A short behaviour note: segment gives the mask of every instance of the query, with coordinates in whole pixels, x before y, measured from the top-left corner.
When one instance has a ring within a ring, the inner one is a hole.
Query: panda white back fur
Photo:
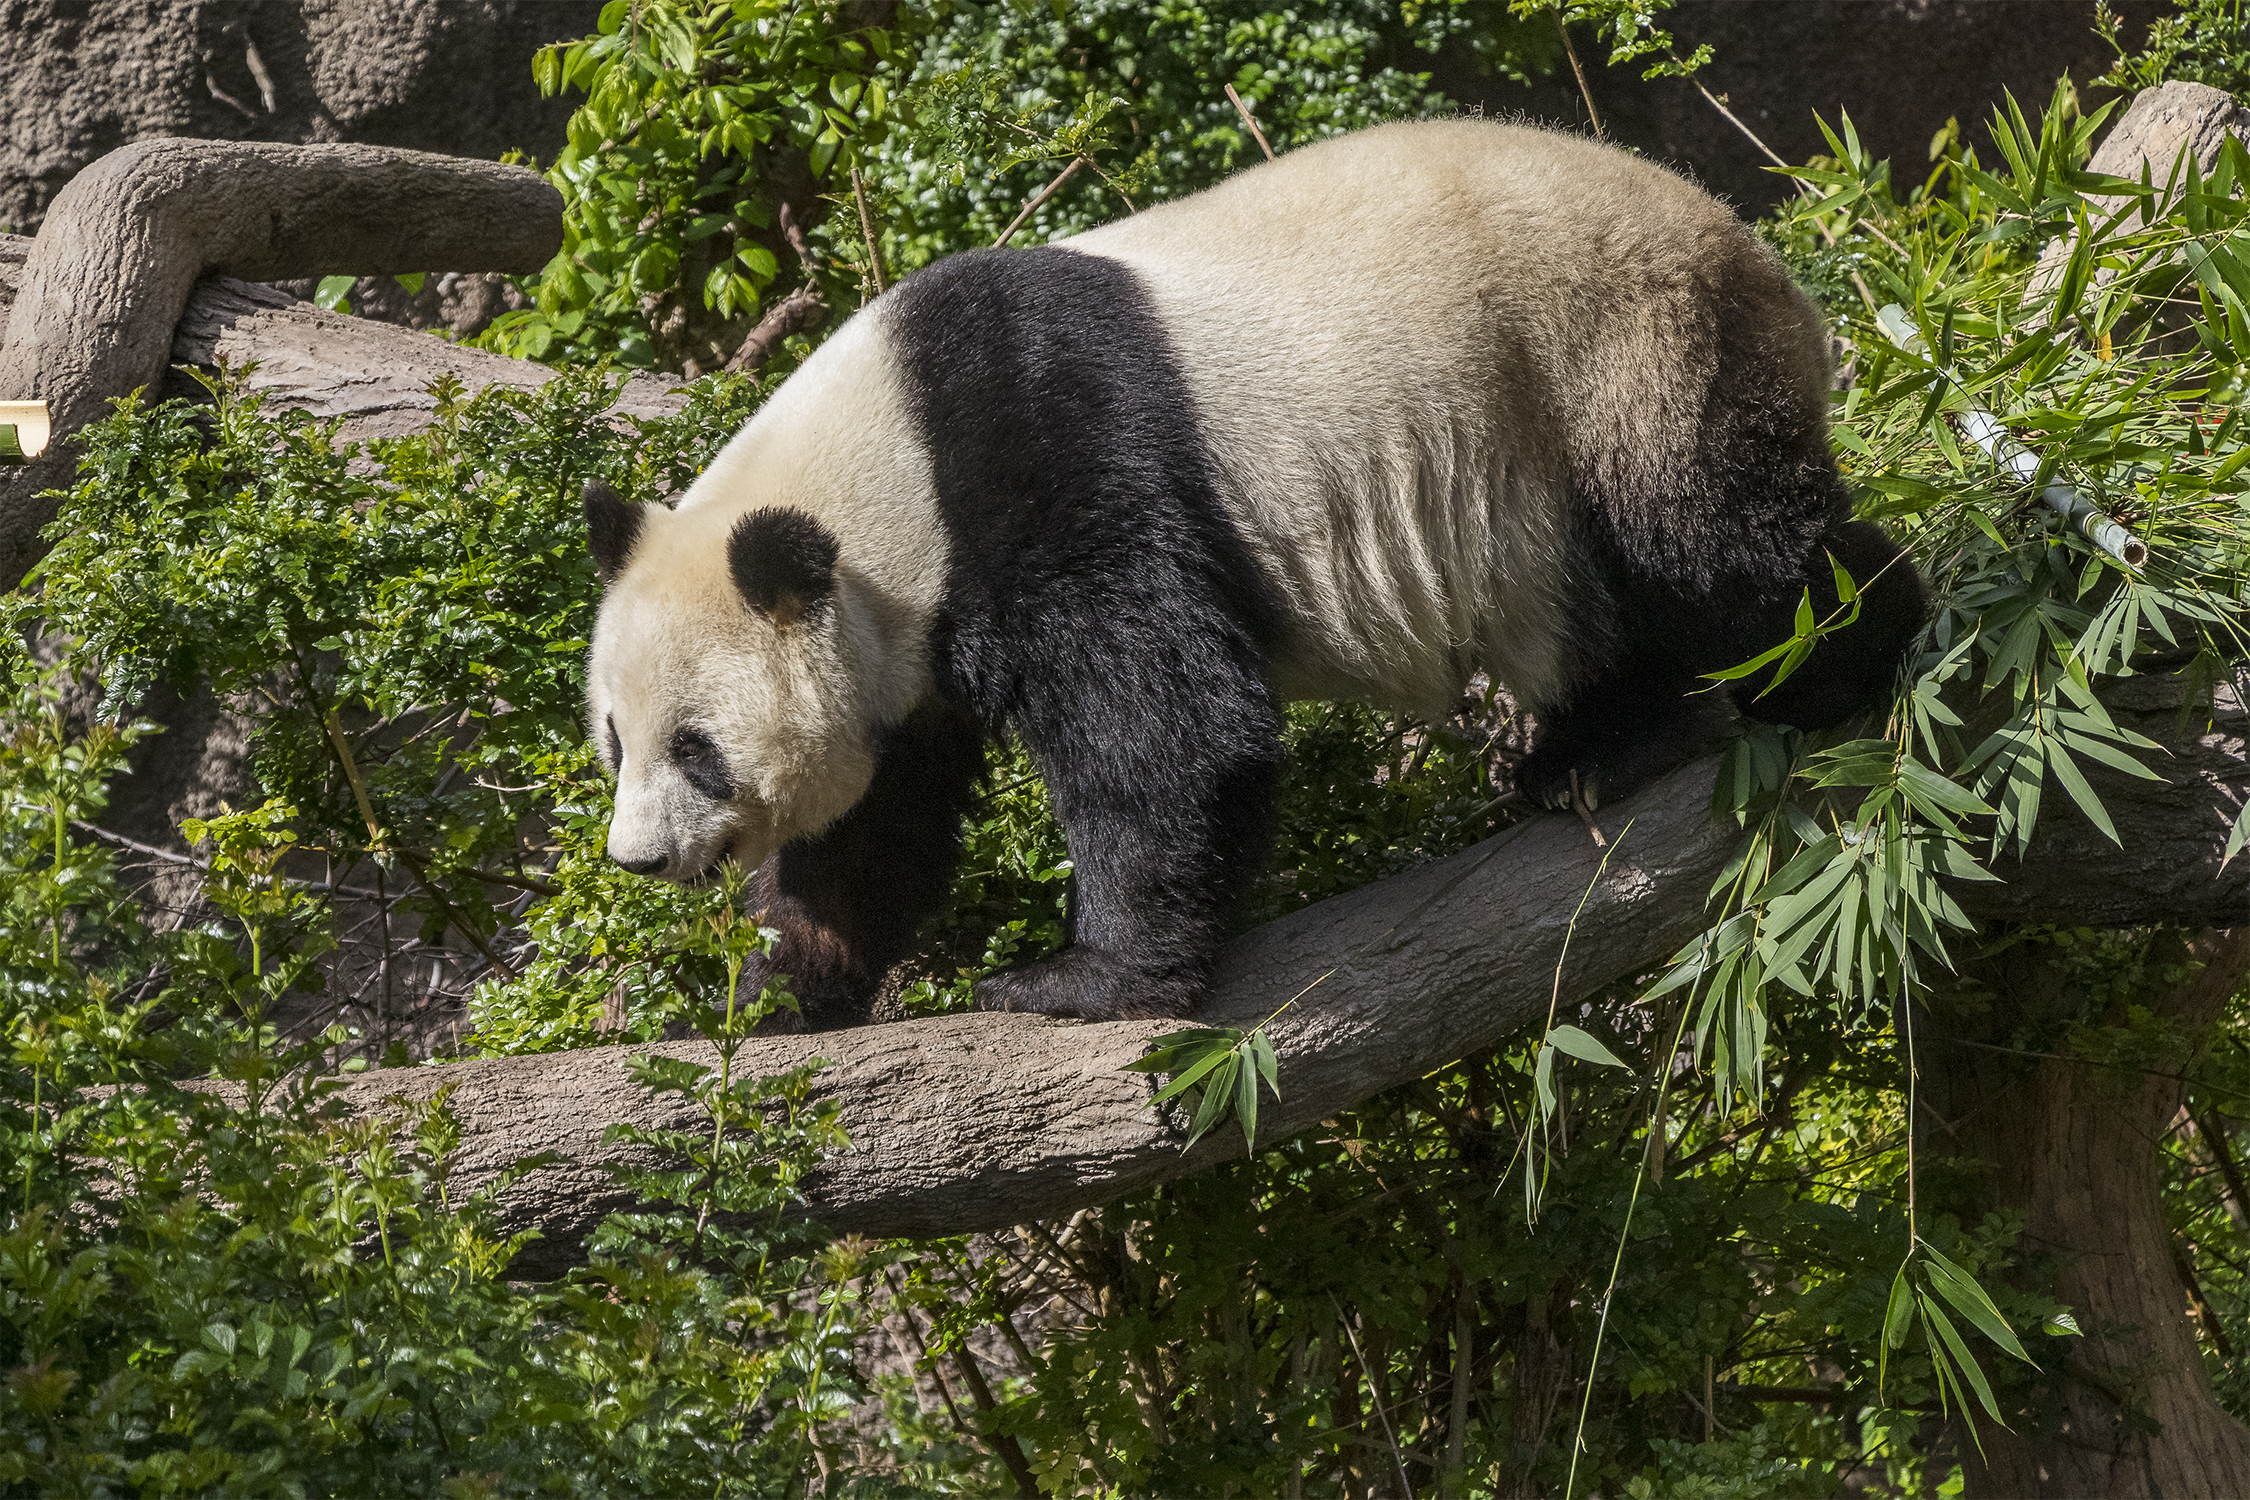
[[[1831,553],[1869,588],[1861,616],[1756,711],[1810,729],[1840,720],[1882,688],[1921,622],[1921,585],[1878,530],[1850,518],[1825,440],[1827,344],[1816,310],[1730,212],[1666,171],[1583,141],[1518,127],[1459,121],[1387,126],[1301,149],[1205,192],[1042,249],[959,255],[910,278],[845,324],[766,404],[671,512],[589,489],[587,518],[606,589],[590,665],[591,722],[620,779],[610,852],[633,870],[692,880],[728,856],[759,867],[758,895],[783,937],[776,955],[817,1025],[854,1021],[945,895],[987,737],[1019,731],[1053,790],[1076,864],[1067,948],[985,981],[983,1004],[1095,1018],[1185,1013],[1203,987],[1224,911],[1264,858],[1279,767],[1280,702],[1343,697],[1442,713],[1481,667],[1539,714],[1542,732],[1521,781],[1541,801],[1620,795],[1702,744],[1726,709],[1695,677],[1781,640],[1804,589],[1832,606]]]

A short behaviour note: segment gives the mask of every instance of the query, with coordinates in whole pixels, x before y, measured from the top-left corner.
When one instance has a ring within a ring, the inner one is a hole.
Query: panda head
[[[867,702],[865,657],[883,651],[879,614],[839,562],[835,536],[801,508],[769,507],[728,516],[714,506],[638,507],[596,481],[584,493],[590,544],[605,589],[588,664],[590,730],[618,785],[607,852],[628,870],[686,883],[708,878],[729,857],[748,870],[790,839],[817,832],[857,802],[874,776],[877,705]]]

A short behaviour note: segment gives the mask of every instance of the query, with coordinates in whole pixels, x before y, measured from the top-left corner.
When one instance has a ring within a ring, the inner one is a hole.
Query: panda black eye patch
[[[722,753],[709,737],[693,727],[683,726],[672,735],[668,748],[670,756],[682,775],[697,791],[714,801],[724,802],[733,800],[737,790]]]
[[[614,720],[614,715],[608,715],[606,719],[607,741],[611,770],[614,775],[622,770],[622,749],[621,742]]]

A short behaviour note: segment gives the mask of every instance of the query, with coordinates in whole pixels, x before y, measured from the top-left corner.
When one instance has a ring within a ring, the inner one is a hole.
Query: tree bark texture
[[[1537,816],[1466,852],[1303,910],[1244,935],[1227,948],[1200,1021],[1247,1028],[1294,1000],[1273,1025],[1281,1098],[1261,1108],[1261,1138],[1281,1139],[1388,1088],[1490,1046],[1550,1014],[1570,1020],[1600,987],[1658,965],[1706,924],[1705,891],[1739,838],[1733,824],[1707,810],[1715,763],[1706,758],[1602,814],[1609,859],[1573,817]],[[936,1236],[1062,1215],[1241,1153],[1241,1136],[1229,1127],[1182,1155],[1180,1126],[1148,1108],[1157,1081],[1125,1070],[1164,1023],[1083,1024],[979,1013],[812,1035],[753,1039],[734,1067],[762,1074],[825,1058],[815,1096],[836,1101],[853,1145],[808,1180],[808,1212],[836,1233]],[[2006,870],[2007,882],[1962,884],[1956,895],[1978,920],[2233,923],[2250,913],[2250,858],[2222,868],[2220,858],[2250,765],[2239,702],[2230,692],[2216,721],[2180,730],[2178,683],[2153,681],[2119,719],[2174,746],[2162,784],[2111,775],[2095,783],[2132,844],[2121,851],[2060,808],[2047,813],[2034,859]],[[420,1101],[448,1082],[465,1132],[457,1180],[470,1187],[521,1156],[553,1149],[565,1164],[531,1175],[501,1203],[502,1227],[544,1232],[518,1264],[519,1275],[552,1275],[581,1259],[580,1238],[607,1212],[630,1205],[599,1163],[630,1155],[599,1144],[608,1122],[686,1129],[691,1123],[671,1097],[655,1098],[630,1083],[625,1064],[636,1050],[714,1062],[707,1043],[683,1041],[375,1072],[351,1081],[338,1097],[352,1111],[380,1111],[393,1096]]]
[[[2250,925],[2160,936],[2153,957],[2188,971],[2176,980],[2097,1004],[2075,986],[2050,945],[2023,942],[1972,964],[1939,988],[1919,1032],[1923,1091],[1916,1125],[1925,1182],[1941,1177],[1941,1163],[1969,1175],[1966,1199],[1944,1204],[1970,1220],[1997,1209],[2024,1216],[2017,1254],[2025,1274],[2074,1311],[2085,1338],[2035,1340],[2031,1353],[2050,1369],[2036,1411],[2012,1432],[1985,1425],[1982,1462],[1972,1444],[1961,1445],[1971,1496],[2030,1500],[2069,1497],[2229,1497],[2250,1494],[2250,1430],[2219,1406],[2208,1378],[2160,1196],[2160,1148],[2184,1101],[2180,1064],[2201,1045],[2250,970]],[[2125,1025],[2127,1004],[2140,1004],[2170,1029],[2178,1055],[2115,1063],[2116,1049],[2073,1056],[2070,1027]]]
[[[47,400],[57,436],[46,458],[0,472],[0,578],[12,582],[39,556],[38,531],[53,513],[37,494],[67,481],[73,460],[70,436],[116,397],[158,380],[171,354],[176,325],[198,278],[214,273],[252,279],[315,275],[538,269],[560,247],[562,202],[553,186],[527,168],[373,146],[298,146],[156,138],[121,147],[79,174],[56,198],[21,267],[0,356],[0,398]]]
[[[560,373],[555,367],[507,357],[377,321],[325,310],[267,286],[214,276],[196,284],[180,319],[170,352],[174,363],[200,366],[257,364],[245,380],[246,390],[263,396],[268,411],[303,410],[320,419],[343,418],[339,438],[350,443],[405,435],[426,428],[436,404],[427,387],[442,374],[453,374],[472,393],[494,385],[537,388]],[[684,403],[669,379],[638,373],[628,380],[612,410],[617,416],[639,418],[676,415]]]

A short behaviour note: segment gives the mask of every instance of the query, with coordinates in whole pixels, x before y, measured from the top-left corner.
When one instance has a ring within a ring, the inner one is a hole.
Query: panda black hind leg
[[[1518,786],[1539,806],[1566,807],[1577,794],[1590,809],[1616,801],[1724,738],[1737,708],[1755,718],[1810,731],[1831,728],[1879,698],[1924,625],[1925,586],[1902,551],[1873,524],[1848,520],[1839,485],[1833,497],[1830,524],[1807,544],[1791,545],[1738,533],[1734,555],[1761,565],[1694,572],[1657,569],[1614,548],[1599,569],[1609,622],[1607,649],[1561,703],[1543,711],[1532,754],[1518,768]],[[1817,620],[1842,616],[1832,559],[1859,586],[1859,614],[1851,624],[1824,637],[1791,675],[1770,692],[1771,668],[1722,689],[1708,674],[1741,664],[1790,638],[1799,606],[1808,597]]]

